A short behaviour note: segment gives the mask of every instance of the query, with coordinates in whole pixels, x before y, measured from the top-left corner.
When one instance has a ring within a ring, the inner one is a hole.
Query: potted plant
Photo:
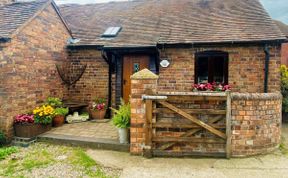
[[[104,119],[106,112],[106,100],[102,98],[98,98],[93,102],[92,103],[92,104],[89,109],[90,115],[92,119]]]
[[[55,112],[52,122],[52,126],[54,127],[58,127],[63,125],[65,121],[65,116],[68,114],[69,110],[68,108],[58,107],[60,108],[56,108],[54,112]]]
[[[118,128],[119,136],[119,140],[121,144],[127,144],[128,142],[128,128],[130,127],[131,111],[130,103],[125,104],[124,100],[121,100],[121,105],[120,105],[118,110],[111,108],[111,109],[114,113],[114,115],[112,119],[114,125]]]
[[[31,138],[36,137],[39,133],[39,125],[34,123],[34,115],[30,114],[21,114],[16,116],[15,116],[14,120],[14,124],[15,136],[18,137]]]
[[[51,105],[47,105],[45,104],[39,107],[36,107],[33,111],[34,117],[34,121],[36,124],[40,124],[42,127],[42,129],[43,133],[51,129],[52,121],[52,120],[55,115],[55,110]]]
[[[52,97],[48,97],[45,102],[46,105],[49,105],[53,107],[54,108],[62,107],[63,105],[63,103],[60,98]]]
[[[193,87],[193,91],[202,91],[213,92],[211,91],[216,92],[222,92],[231,90],[231,86],[229,85],[227,85],[219,83],[214,82],[212,83],[206,83],[194,84]]]

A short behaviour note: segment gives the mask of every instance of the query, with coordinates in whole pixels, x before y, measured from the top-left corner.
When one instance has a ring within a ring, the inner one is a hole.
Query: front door
[[[123,58],[123,98],[125,102],[129,102],[129,98],[131,93],[131,83],[130,76],[139,71],[146,68],[149,69],[149,56],[139,55],[125,55]]]

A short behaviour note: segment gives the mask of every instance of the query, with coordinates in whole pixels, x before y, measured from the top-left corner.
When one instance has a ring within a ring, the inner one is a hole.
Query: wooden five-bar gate
[[[147,156],[217,156],[230,158],[231,152],[231,101],[230,92],[208,93],[209,92],[170,93],[164,92],[166,93],[158,93],[154,95],[144,95],[142,100],[145,100],[146,110],[145,135],[145,141],[144,154]]]

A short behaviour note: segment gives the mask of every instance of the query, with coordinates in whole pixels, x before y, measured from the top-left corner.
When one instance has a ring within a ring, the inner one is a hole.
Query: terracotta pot
[[[39,124],[26,123],[24,124],[14,124],[15,135],[16,137],[31,138],[35,137],[50,130],[51,130],[51,124],[47,125]]]
[[[54,117],[52,121],[52,125],[53,127],[57,127],[62,126],[65,122],[65,116],[59,115],[58,115]]]
[[[100,119],[104,119],[106,112],[106,110],[99,110],[101,111],[97,110],[90,110],[90,115],[91,119],[97,119],[95,120]]]

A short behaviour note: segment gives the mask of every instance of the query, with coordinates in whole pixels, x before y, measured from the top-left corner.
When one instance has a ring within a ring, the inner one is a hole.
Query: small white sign
[[[163,59],[160,63],[161,67],[166,68],[170,65],[170,63],[167,59]]]

